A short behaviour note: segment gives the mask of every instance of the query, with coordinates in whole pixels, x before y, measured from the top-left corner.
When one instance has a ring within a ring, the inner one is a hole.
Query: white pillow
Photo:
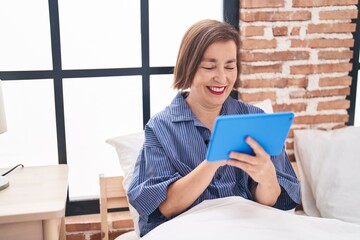
[[[258,107],[262,109],[265,113],[273,113],[273,111],[272,104],[270,99],[266,99],[260,102],[258,102],[254,104],[253,105]]]
[[[114,147],[117,153],[119,159],[120,165],[124,173],[124,178],[123,185],[126,192],[127,192],[132,179],[133,171],[136,161],[144,141],[144,132],[139,132],[137,133],[120,136],[113,138],[107,139],[106,142]],[[139,215],[135,208],[129,204],[129,209],[134,222],[134,228],[137,235],[140,236],[139,226],[138,225]]]
[[[327,218],[334,218],[349,222],[360,224],[360,193],[359,189],[360,183],[360,155],[358,151],[360,140],[360,127],[348,127],[329,131],[313,130],[294,130],[294,151],[297,164],[299,168],[301,183],[301,198],[304,210],[307,215],[314,216],[319,216]]]

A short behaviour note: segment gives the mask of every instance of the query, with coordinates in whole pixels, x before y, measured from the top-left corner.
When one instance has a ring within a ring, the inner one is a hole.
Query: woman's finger
[[[229,155],[230,159],[242,161],[250,164],[254,164],[254,159],[255,157],[250,155],[237,152],[231,152]]]
[[[266,151],[265,151],[261,145],[252,138],[249,135],[246,139],[247,144],[249,144],[249,145],[253,150],[256,156],[262,156],[268,158],[269,156]]]
[[[250,175],[251,177],[252,173],[254,167],[253,165],[246,162],[244,162],[236,160],[228,160],[227,163],[227,165],[242,169],[245,172],[249,175]]]

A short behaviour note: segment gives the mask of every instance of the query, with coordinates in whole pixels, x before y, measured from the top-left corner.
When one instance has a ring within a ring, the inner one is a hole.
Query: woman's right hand
[[[193,170],[188,174],[169,185],[167,192],[166,199],[160,204],[159,209],[162,214],[166,217],[171,217],[176,215],[186,210],[206,189],[212,180],[218,168],[227,164],[227,160],[216,161],[212,162],[204,160]]]

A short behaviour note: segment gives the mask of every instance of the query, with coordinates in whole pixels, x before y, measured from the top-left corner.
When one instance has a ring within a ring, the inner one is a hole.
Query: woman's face
[[[232,41],[227,41],[225,42],[216,42],[210,45],[206,50],[196,72],[191,86],[191,90],[188,97],[190,98],[193,105],[195,103],[207,108],[216,108],[221,107],[224,102],[231,92],[238,75],[237,72],[237,51],[236,44]]]

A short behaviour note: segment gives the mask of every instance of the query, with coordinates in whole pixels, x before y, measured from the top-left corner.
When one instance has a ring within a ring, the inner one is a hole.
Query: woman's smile
[[[210,93],[214,94],[215,95],[220,95],[224,93],[226,89],[226,87],[225,86],[221,87],[213,86],[208,86],[207,88],[209,89]]]

